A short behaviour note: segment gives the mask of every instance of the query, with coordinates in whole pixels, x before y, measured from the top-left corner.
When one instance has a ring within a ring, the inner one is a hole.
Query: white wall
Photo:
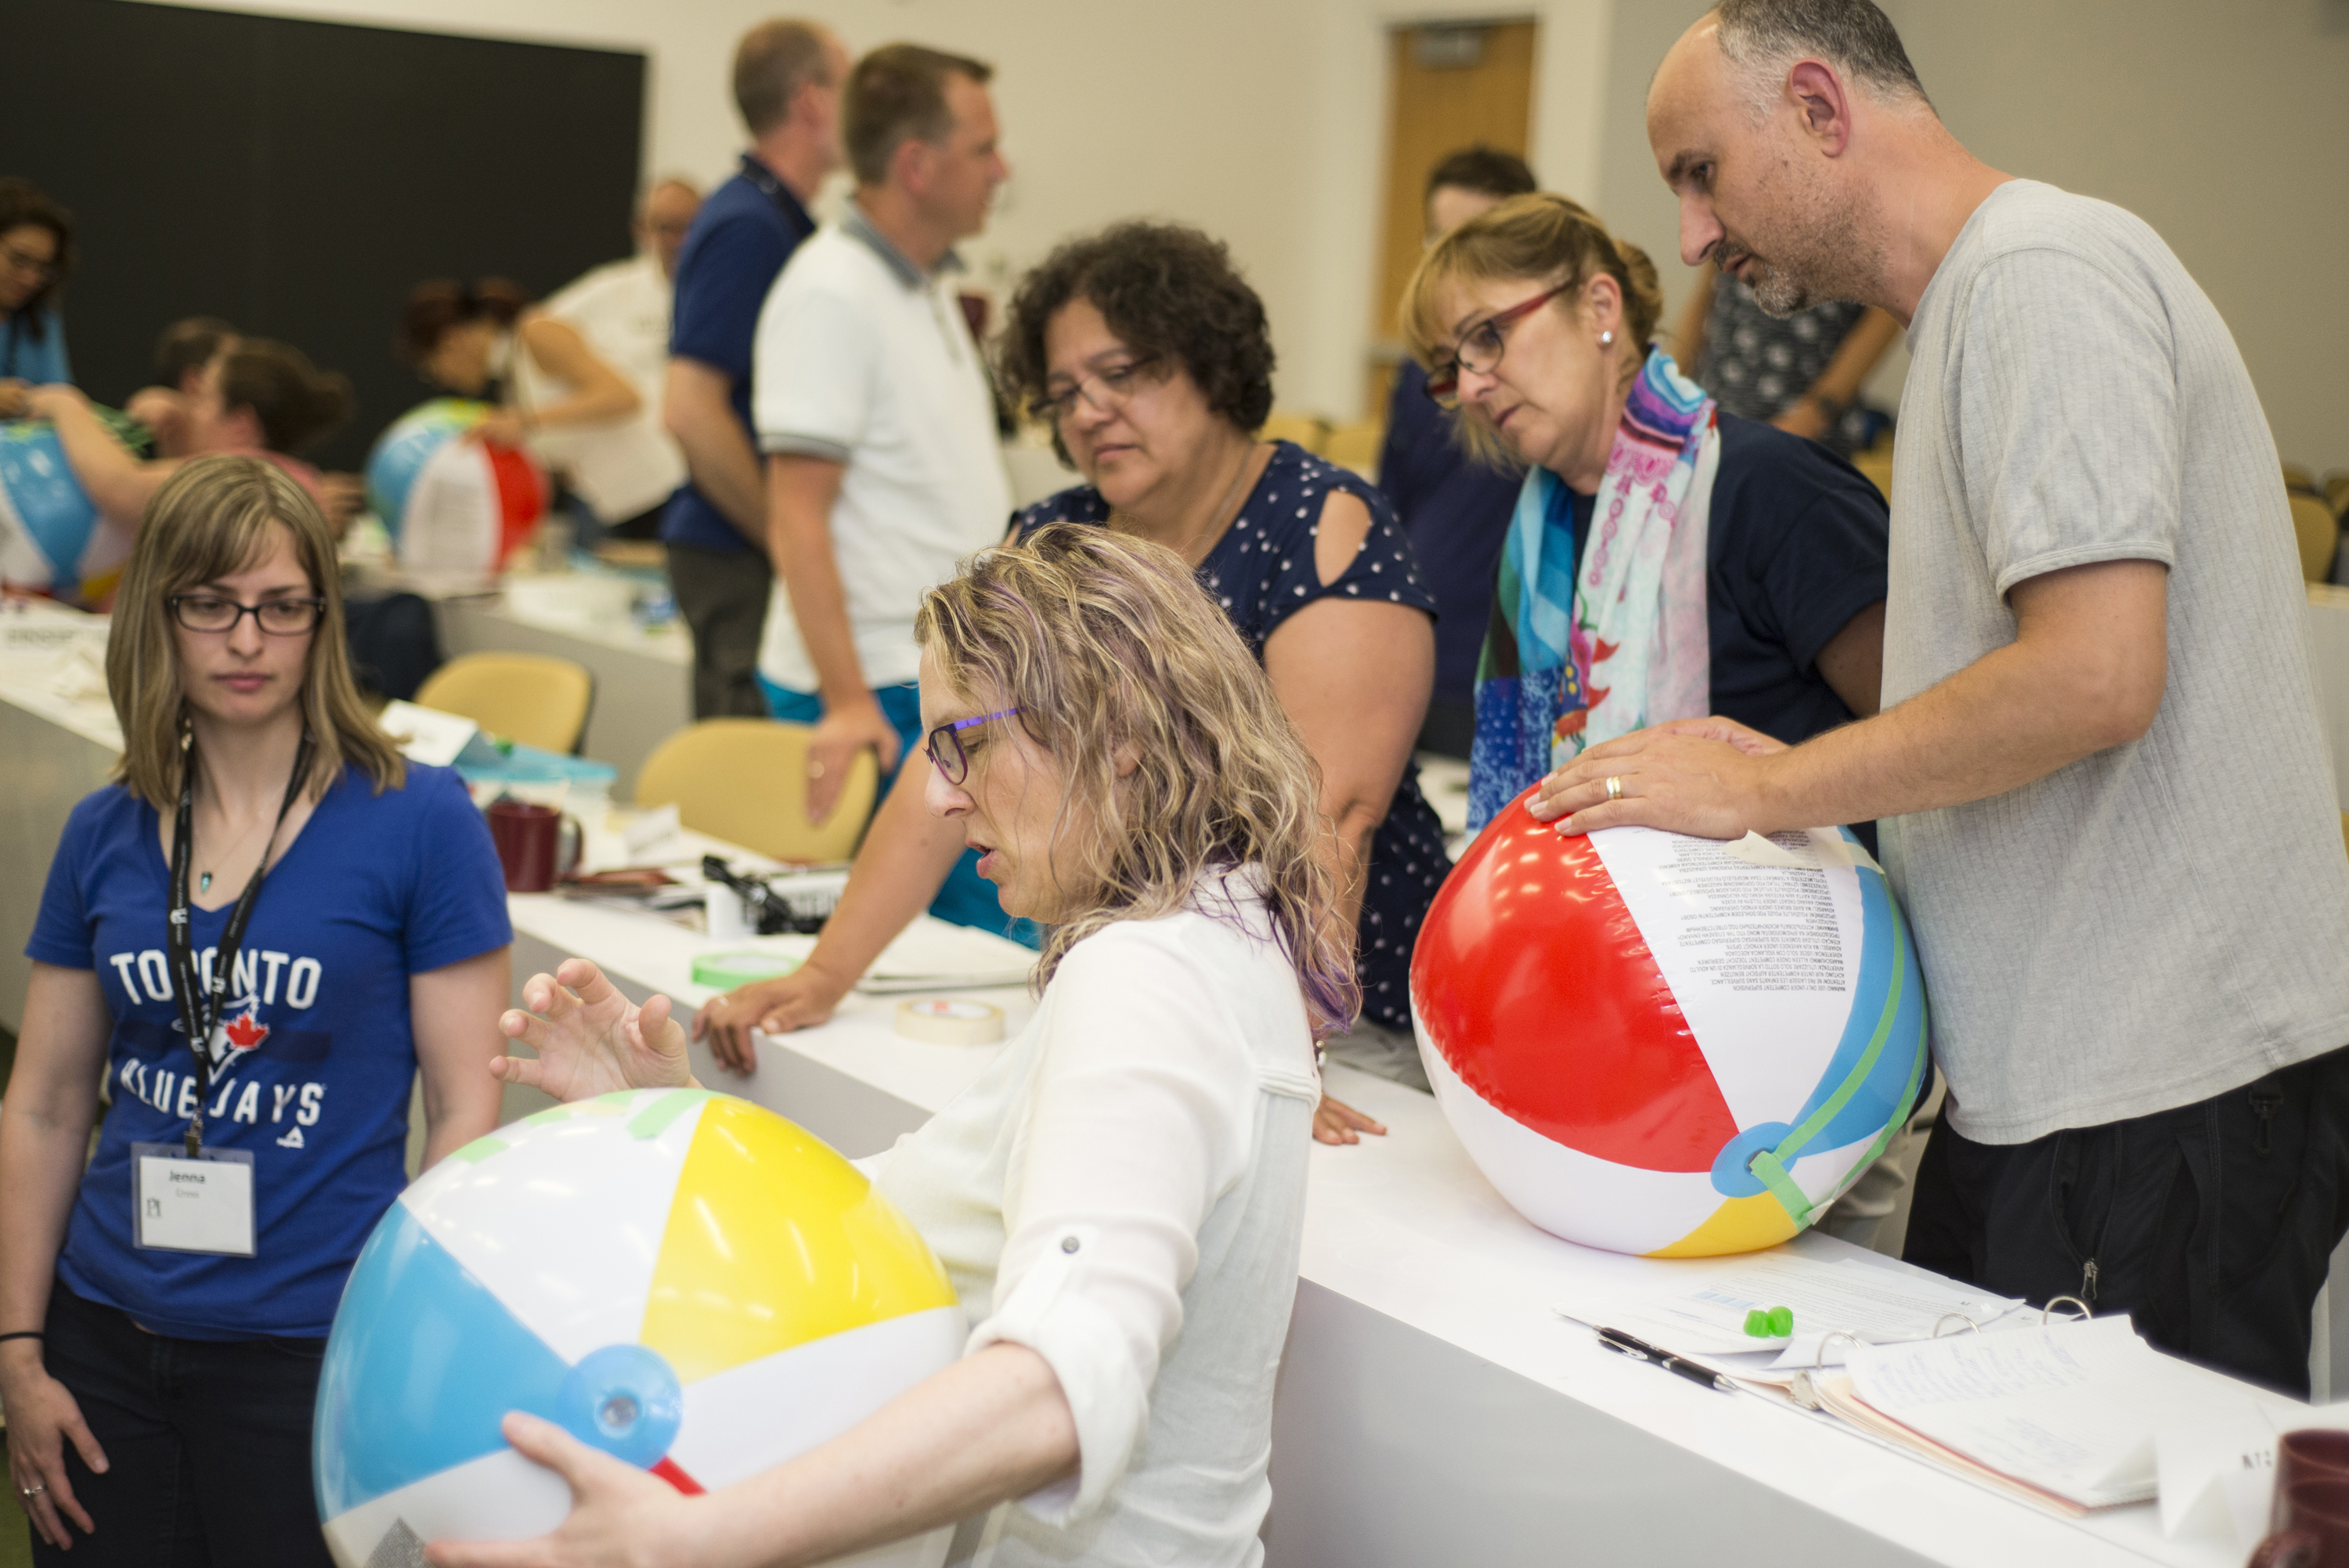
[[[1148,214],[1195,222],[1226,239],[1267,300],[1281,356],[1280,402],[1349,418],[1357,412],[1371,332],[1384,141],[1385,28],[1407,21],[1536,16],[1540,24],[1532,161],[1546,183],[1588,201],[1655,257],[1674,306],[1685,288],[1671,200],[1647,155],[1642,105],[1653,65],[1704,0],[237,0],[234,8],[515,38],[637,48],[652,57],[646,169],[722,179],[741,139],[725,85],[731,42],[752,20],[781,11],[829,20],[854,50],[905,37],[969,52],[999,67],[997,95],[1015,176],[988,233],[968,249],[981,283],[999,286],[1060,239],[1124,215]],[[2349,302],[2340,266],[2349,234],[2349,0],[1885,0],[1951,129],[1994,164],[2128,205],[2165,234],[2233,326],[2286,454],[2320,467],[2349,463]]]

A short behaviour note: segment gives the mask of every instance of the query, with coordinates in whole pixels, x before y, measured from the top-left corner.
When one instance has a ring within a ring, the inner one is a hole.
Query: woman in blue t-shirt
[[[187,462],[150,504],[118,600],[108,653],[109,686],[125,740],[116,782],[80,801],[57,848],[27,954],[34,962],[16,1066],[0,1118],[0,1374],[11,1478],[33,1522],[36,1562],[114,1563],[326,1563],[308,1481],[311,1415],[323,1346],[349,1268],[403,1181],[411,1084],[421,1068],[428,1164],[493,1128],[498,1111],[493,1016],[508,997],[510,929],[499,866],[484,824],[453,772],[406,764],[359,704],[346,662],[335,547],[316,506],[283,471],[249,457],[212,456]],[[101,1075],[111,1099],[86,1170]]]

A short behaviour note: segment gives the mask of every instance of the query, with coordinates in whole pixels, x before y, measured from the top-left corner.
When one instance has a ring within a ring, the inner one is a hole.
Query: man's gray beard
[[[1814,301],[1812,291],[1803,280],[1786,269],[1763,263],[1756,270],[1756,275],[1747,285],[1757,304],[1773,318],[1785,319],[1810,307]]]

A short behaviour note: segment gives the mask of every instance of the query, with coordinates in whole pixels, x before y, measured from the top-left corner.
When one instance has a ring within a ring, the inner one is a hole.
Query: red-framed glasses
[[[1506,347],[1506,329],[1535,310],[1576,285],[1569,282],[1487,317],[1463,332],[1452,356],[1433,367],[1424,388],[1429,397],[1446,409],[1458,407],[1457,385],[1463,370],[1485,375],[1496,368]]]

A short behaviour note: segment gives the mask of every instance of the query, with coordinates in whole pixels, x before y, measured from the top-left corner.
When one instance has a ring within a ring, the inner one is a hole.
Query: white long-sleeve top
[[[1252,1567],[1260,1562],[1274,1378],[1295,1293],[1312,1110],[1319,1093],[1307,1016],[1294,967],[1274,939],[1249,871],[1205,878],[1191,907],[1164,919],[1114,923],[1066,954],[1031,1021],[976,1084],[884,1159],[877,1182],[937,1252],[974,1324],[969,1350],[1005,1341],[1030,1346],[1053,1367],[1074,1416],[1081,1457],[1079,1473],[957,1534],[957,1561],[985,1545],[991,1568],[1067,1563]]]

